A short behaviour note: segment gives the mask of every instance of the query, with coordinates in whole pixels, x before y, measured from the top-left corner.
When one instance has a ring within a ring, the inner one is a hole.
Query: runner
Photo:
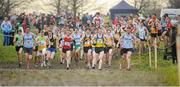
[[[97,45],[92,43],[92,57],[93,55],[92,59],[93,57],[92,62],[92,68],[95,69],[97,61],[96,58],[95,45]],[[92,36],[91,37],[93,38],[91,38],[93,43],[94,41],[93,40],[95,40],[95,37],[97,33],[97,28],[95,28],[93,32],[92,30]]]
[[[151,40],[150,38],[151,42],[150,40],[151,44],[152,46],[153,44],[154,39],[158,37],[158,29],[160,25],[160,23],[158,19],[157,20],[155,13],[150,20],[148,24],[149,27],[150,25]]]
[[[44,31],[40,31],[40,35],[38,36],[36,42],[37,40],[38,45],[38,49],[37,56],[41,58],[41,65],[42,67],[46,67],[47,65],[46,55],[46,51],[48,43],[48,39],[47,38],[44,34],[45,32]]]
[[[75,28],[70,28],[70,36],[72,37],[71,50],[71,59],[76,59],[74,58],[76,57],[75,50],[75,42],[74,37],[73,37],[75,32],[74,29]],[[72,62],[73,60],[70,61]],[[76,63],[77,65],[77,62]]]
[[[38,48],[38,43],[35,43],[35,49],[33,51],[33,57],[35,60],[35,67],[39,66],[37,65],[40,64],[40,61],[37,54]],[[35,31],[34,36],[36,40],[39,35],[38,30],[38,29],[33,30]],[[34,42],[36,42],[35,40]]]
[[[23,44],[23,35],[21,29],[20,31],[19,29],[18,34],[16,34],[13,41],[15,45],[16,50],[18,57],[19,67],[23,66],[22,65],[22,58]]]
[[[133,51],[135,39],[135,37],[131,32],[131,28],[129,25],[126,29],[126,33],[125,34],[121,36],[120,40],[121,48],[121,52],[123,56],[123,59],[125,59],[127,64],[127,70],[129,71],[131,68],[130,64],[131,66],[131,56]],[[121,62],[120,64],[120,70],[121,68]]]
[[[83,37],[83,41],[82,39],[83,43],[83,48],[84,52],[85,62],[87,63],[87,67],[90,68],[91,66],[91,62],[92,58],[91,54],[92,50],[92,39],[91,32],[89,28],[87,28],[84,36]]]
[[[63,45],[65,33],[64,29],[62,29],[60,34],[59,37],[59,44],[58,48],[59,46],[60,56],[60,64],[64,64],[65,60],[65,53],[62,52],[63,48]]]
[[[70,68],[71,58],[72,44],[71,46],[73,40],[72,39],[71,35],[70,30],[67,30],[66,33],[65,38],[64,36],[63,48],[62,52],[66,54],[65,57],[62,57],[66,59],[67,66],[66,67],[67,70]]]
[[[144,21],[141,21],[137,28],[137,36],[139,40],[140,45],[139,43],[139,53],[143,52],[144,50],[145,52],[145,48],[144,44],[145,46],[145,41],[147,41],[147,34],[149,34],[148,30],[144,25]]]
[[[165,14],[161,20],[161,32],[162,30],[161,40],[166,44],[164,45],[168,45],[168,43],[170,39],[169,36],[170,38],[170,31],[172,27],[172,24],[170,18],[169,19],[168,14]]]
[[[51,60],[55,58],[54,57],[56,52],[56,47],[57,41],[56,43],[57,39],[55,35],[54,36],[52,32],[49,32],[48,37],[49,42],[50,40],[50,44],[48,45],[47,54],[47,60],[46,58],[47,62],[47,66],[50,67],[51,67]]]
[[[111,66],[112,56],[113,55],[112,52],[112,48],[114,44],[114,41],[113,36],[110,29],[108,30],[107,31],[107,32],[105,36],[106,40],[105,42],[106,46],[105,50],[106,50],[107,54],[106,57],[107,55],[108,66],[110,67]]]
[[[93,69],[94,67],[95,69],[94,64],[96,64],[97,60],[99,65],[98,68],[100,70],[102,70],[103,59],[104,53],[104,39],[105,41],[104,36],[102,31],[99,27],[98,32],[94,38],[93,43],[94,41],[95,46],[96,58],[93,58]]]
[[[120,44],[118,43],[120,38],[120,34],[116,29],[115,31],[114,38],[115,48],[115,52],[114,50],[115,57],[118,57],[118,55],[120,51],[119,47],[120,49]]]
[[[86,30],[83,28],[83,25],[79,31],[81,34],[82,35],[81,44],[80,56],[80,60],[83,60],[84,56],[83,41],[83,38],[85,35]]]
[[[81,44],[82,35],[80,34],[79,30],[76,29],[74,35],[73,36],[75,43],[75,61],[77,65],[78,63],[80,58]]]
[[[26,34],[25,32],[23,39],[24,45],[24,50],[26,58],[26,66],[28,70],[30,67],[30,61],[32,58],[32,53],[34,45],[34,37],[33,33],[31,33],[29,28],[27,28],[26,30]]]

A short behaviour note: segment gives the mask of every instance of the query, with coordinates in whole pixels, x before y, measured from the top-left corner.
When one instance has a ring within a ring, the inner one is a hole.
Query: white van
[[[160,17],[161,17],[165,14],[167,14],[171,17],[172,16],[176,17],[174,16],[180,15],[180,9],[162,9],[161,12]]]

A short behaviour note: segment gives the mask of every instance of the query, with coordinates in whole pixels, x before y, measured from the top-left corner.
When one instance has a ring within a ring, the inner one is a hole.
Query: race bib
[[[31,45],[32,43],[29,39],[27,42],[28,45]]]
[[[45,43],[44,41],[40,41],[40,45],[42,46],[46,44]]]
[[[98,39],[97,42],[98,43],[103,43],[102,39]]]
[[[21,42],[19,41],[15,44],[18,46],[22,45],[21,44]]]
[[[90,44],[90,41],[86,41],[85,44]]]
[[[69,46],[70,46],[70,42],[65,42],[64,45]]]
[[[54,45],[53,41],[52,43],[51,41],[51,45]]]
[[[32,46],[33,44],[31,40],[27,40],[25,43],[26,46]]]

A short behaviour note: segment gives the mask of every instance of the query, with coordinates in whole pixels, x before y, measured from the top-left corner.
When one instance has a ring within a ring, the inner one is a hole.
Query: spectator
[[[96,15],[93,19],[93,23],[94,23],[96,27],[102,27],[104,23],[104,21],[102,17],[99,12],[97,13],[96,14]]]
[[[22,23],[23,31],[26,32],[26,29],[29,28],[30,28],[29,20],[27,14],[26,17],[25,15]]]
[[[118,19],[119,20],[117,16],[116,16],[114,20],[113,19],[113,23],[117,28],[118,23]]]
[[[3,20],[3,16],[0,15],[0,24],[1,24]]]
[[[85,14],[84,14],[82,18],[82,24],[85,25],[87,21],[87,18]]]
[[[8,45],[14,45],[13,41],[15,33],[15,32],[19,31],[17,30],[18,28],[17,21],[15,20],[13,20],[11,21],[12,29],[10,33],[10,36],[13,36],[11,37],[10,38],[10,44]]]
[[[2,21],[1,28],[2,30],[4,35],[4,39],[3,44],[4,46],[8,46],[10,43],[10,36],[9,36],[12,29],[12,26],[10,22],[7,17],[5,17],[3,23]]]

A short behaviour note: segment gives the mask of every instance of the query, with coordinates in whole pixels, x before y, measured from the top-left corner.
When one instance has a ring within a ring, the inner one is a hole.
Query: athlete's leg
[[[87,55],[88,62],[87,63],[87,67],[90,68],[92,59],[91,53],[91,49],[89,49]]]
[[[80,54],[80,49],[81,51],[80,47],[76,49],[75,54],[75,61],[78,66]]]
[[[27,54],[26,52],[27,63],[27,67],[29,70],[30,66],[30,61],[32,58],[32,49],[28,49]]]
[[[51,56],[52,53],[49,49],[47,52],[47,58],[46,56],[47,64],[48,67],[51,66],[50,63],[52,59]]]
[[[55,52],[51,52],[50,59],[51,60],[53,60],[55,56]]]
[[[82,61],[84,53],[83,49],[84,49],[81,45],[82,48],[80,52],[80,58]]]
[[[22,63],[22,52],[23,48],[21,47],[18,52],[18,59],[20,66]]]
[[[101,70],[102,68],[103,61],[104,51],[101,51],[99,55],[99,65],[98,69]]]
[[[29,54],[27,53],[25,53],[26,59],[26,66],[28,70],[29,68]]]
[[[98,56],[97,58],[98,54],[97,55],[95,51],[91,52],[93,53],[93,57],[92,66],[94,69],[97,62],[97,60]]]
[[[61,54],[60,63],[63,64],[64,64],[64,63],[66,59],[66,53],[62,52]]]
[[[71,51],[69,50],[70,51],[66,51],[66,57],[67,65],[67,69],[69,69],[71,61]]]
[[[88,60],[86,59],[88,59],[87,55],[88,54],[84,52],[84,54],[85,64],[87,64]]]
[[[64,53],[62,48],[59,48],[60,56],[59,60],[60,58],[60,64],[63,64],[64,62],[65,57],[65,53]]]
[[[112,56],[112,49],[109,49],[108,56],[108,62],[109,66],[111,66]]]
[[[104,64],[107,64],[108,60],[108,53],[106,53],[108,52],[104,53],[103,58],[102,60]]]
[[[51,54],[51,53],[48,49],[47,54],[47,58],[46,56],[47,60],[50,60]]]
[[[125,65],[126,53],[124,53],[123,52],[122,57],[120,60],[120,69],[124,68]]]
[[[132,52],[130,51],[128,51],[126,55],[127,65],[127,69],[130,70],[131,64],[131,56]]]

